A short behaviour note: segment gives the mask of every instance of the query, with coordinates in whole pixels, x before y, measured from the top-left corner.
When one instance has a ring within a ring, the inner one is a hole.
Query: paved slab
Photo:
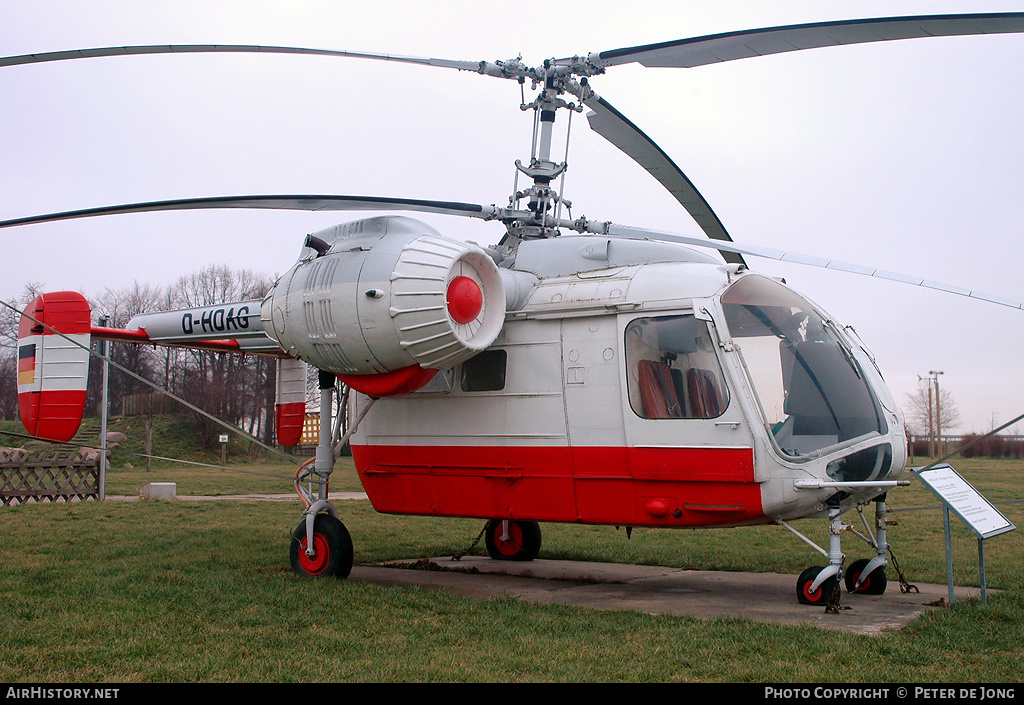
[[[216,501],[231,500],[300,502],[299,496],[293,492],[276,494],[246,494],[224,495],[176,495],[174,499],[185,501]],[[331,494],[331,500],[367,500],[367,495],[363,492],[337,492]],[[139,495],[107,495],[106,500],[127,501],[135,501],[146,498],[143,493]]]
[[[385,585],[416,585],[449,590],[477,600],[505,593],[535,603],[572,605],[605,610],[634,610],[652,614],[687,615],[700,618],[739,617],[763,622],[807,626],[871,635],[901,629],[927,610],[941,608],[949,597],[947,585],[915,584],[919,591],[902,593],[894,580],[883,596],[851,595],[843,591],[839,611],[827,612],[824,608],[800,605],[795,595],[796,575],[696,571],[659,567],[545,560],[524,563],[497,561],[481,557],[466,557],[454,562],[449,556],[429,559],[400,561],[379,565],[356,565],[349,579]],[[955,600],[980,597],[980,589],[955,588]]]

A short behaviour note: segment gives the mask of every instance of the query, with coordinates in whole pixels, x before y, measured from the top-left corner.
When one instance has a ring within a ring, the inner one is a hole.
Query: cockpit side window
[[[636,318],[626,327],[625,338],[628,395],[631,407],[639,417],[651,419],[694,419],[719,417],[729,404],[729,396],[707,324],[691,315]]]

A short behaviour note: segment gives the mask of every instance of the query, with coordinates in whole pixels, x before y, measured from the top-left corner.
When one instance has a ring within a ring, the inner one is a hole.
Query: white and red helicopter
[[[524,182],[502,206],[367,196],[261,195],[153,201],[0,221],[5,228],[73,218],[168,210],[224,208],[418,212],[500,222],[504,235],[490,248],[453,239],[406,215],[374,216],[307,235],[298,259],[264,299],[139,315],[122,330],[95,325],[85,298],[74,292],[45,293],[25,309],[20,330],[19,397],[23,421],[31,435],[69,440],[83,416],[90,338],[277,356],[277,440],[281,446],[295,446],[304,420],[306,365],[320,370],[321,440],[314,460],[295,481],[308,507],[291,543],[291,566],[301,574],[346,577],[355,559],[352,542],[329,495],[328,482],[342,445],[347,442],[371,504],[382,513],[485,518],[487,551],[496,559],[531,560],[541,548],[541,522],[561,522],[674,529],[775,524],[785,526],[821,552],[828,564],[810,567],[797,578],[796,594],[802,604],[834,605],[843,581],[849,591],[880,594],[887,586],[886,492],[906,482],[907,442],[899,410],[864,345],[821,309],[775,279],[748,270],[746,257],[785,259],[947,290],[917,278],[735,244],[713,210],[671,158],[591,87],[591,79],[618,65],[689,67],[813,48],[933,36],[1024,32],[1024,12],[835,21],[733,32],[543,61],[461,61],[299,48],[240,45],[125,46],[0,58],[0,67],[68,59],[165,53],[248,52],[323,55],[408,63],[467,71],[532,84],[537,97],[520,108],[534,110],[533,154],[515,164]],[[557,185],[567,165],[551,158],[555,115],[586,110],[590,127],[638,162],[682,204],[708,237],[690,237],[583,218],[566,219]],[[846,566],[840,540],[845,513],[875,504],[875,528],[864,537],[873,553]],[[332,414],[335,379],[355,391],[344,438]],[[820,548],[789,524],[806,516],[828,520],[830,545]],[[959,291],[998,304],[1022,308],[1012,301]]]

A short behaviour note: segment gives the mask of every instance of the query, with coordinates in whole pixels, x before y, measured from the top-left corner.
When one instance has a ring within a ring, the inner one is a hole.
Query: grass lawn
[[[986,542],[987,585],[993,591],[986,605],[970,599],[928,614],[904,630],[873,637],[731,619],[711,620],[531,604],[507,597],[476,601],[415,587],[382,587],[348,581],[302,579],[288,567],[287,543],[299,516],[297,503],[177,500],[30,505],[0,509],[0,605],[0,682],[400,682],[447,681],[482,682],[1018,682],[1024,679],[1024,543],[1018,530]],[[767,527],[705,531],[634,531],[631,538],[612,527],[545,525],[542,557],[654,564],[690,568],[798,574],[816,554],[783,528]],[[450,554],[470,546],[481,528],[479,521],[378,515],[365,501],[342,505],[359,562]],[[293,464],[268,459],[249,464],[236,456],[226,470],[162,463],[153,472],[116,466],[107,477],[108,494],[134,494],[149,481],[177,481],[179,494],[289,493]],[[888,496],[898,522],[889,535],[900,565],[910,582],[946,582],[942,516],[931,493],[917,482]],[[1023,461],[955,460],[953,464],[1019,527],[1024,519]],[[954,523],[955,581],[963,585],[978,585],[977,546],[972,534]],[[343,460],[332,481],[332,490],[359,489],[353,469]],[[825,521],[799,521],[800,529],[824,544]],[[843,542],[850,556],[857,547],[852,538]]]

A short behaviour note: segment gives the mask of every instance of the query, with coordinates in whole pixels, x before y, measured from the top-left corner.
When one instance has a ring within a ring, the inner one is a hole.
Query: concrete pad
[[[140,493],[142,497],[149,499],[173,499],[176,495],[176,483],[170,482],[154,482],[148,484],[141,488]]]
[[[904,627],[927,610],[942,608],[948,599],[948,585],[915,584],[920,592],[901,592],[899,584],[892,578],[884,596],[855,595],[843,591],[838,612],[798,603],[796,595],[796,575],[738,573],[683,570],[672,568],[583,562],[540,560],[524,563],[492,560],[484,557],[465,557],[455,562],[450,556],[416,561],[397,561],[375,566],[354,566],[349,579],[385,585],[414,585],[449,590],[477,600],[505,593],[535,603],[572,605],[605,610],[634,610],[651,614],[686,615],[699,618],[744,618],[762,622],[819,627],[867,635],[877,635]],[[955,588],[955,600],[980,597],[980,588]]]
[[[177,499],[183,501],[214,501],[233,500],[256,501],[279,501],[300,503],[300,499],[296,493],[267,494],[245,494],[201,496],[197,495],[177,495]],[[349,500],[364,500],[368,498],[364,492],[340,492],[331,494],[332,501]],[[138,497],[125,495],[107,495],[106,500],[125,501],[134,501]],[[147,496],[145,486],[140,492],[140,496]]]

